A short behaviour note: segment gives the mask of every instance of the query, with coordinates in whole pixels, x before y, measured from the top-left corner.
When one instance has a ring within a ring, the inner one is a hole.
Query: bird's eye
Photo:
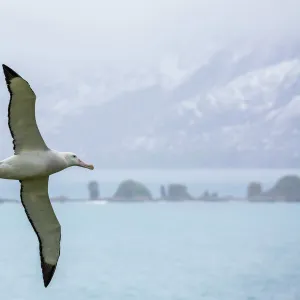
[[[73,158],[76,158],[76,155],[72,155]]]

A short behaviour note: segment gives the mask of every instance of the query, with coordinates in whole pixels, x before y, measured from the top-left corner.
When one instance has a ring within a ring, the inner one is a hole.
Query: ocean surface
[[[259,204],[228,202],[230,203],[199,203],[184,202],[172,203],[89,204],[80,203],[54,204],[54,208],[62,226],[62,240],[60,260],[54,278],[46,290],[43,285],[39,259],[37,239],[20,204],[4,204],[0,206],[0,281],[1,299],[18,300],[86,300],[92,299],[113,300],[174,300],[300,300],[300,205],[279,203]]]

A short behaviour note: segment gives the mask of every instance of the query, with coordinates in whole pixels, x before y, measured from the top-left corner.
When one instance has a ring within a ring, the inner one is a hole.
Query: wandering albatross
[[[74,153],[68,152],[59,152],[49,149],[43,139],[37,126],[35,115],[35,108],[36,96],[28,83],[22,77],[9,67],[3,64],[3,68],[6,82],[10,96],[10,100],[8,108],[8,124],[13,141],[14,155],[4,160],[0,161],[0,178],[20,181],[20,195],[21,201],[27,216],[38,238],[42,272],[45,288],[49,285],[55,271],[60,254],[61,226],[57,219],[51,204],[48,193],[48,183],[50,175],[72,166],[78,166],[94,170],[93,165],[86,164],[77,157]]]

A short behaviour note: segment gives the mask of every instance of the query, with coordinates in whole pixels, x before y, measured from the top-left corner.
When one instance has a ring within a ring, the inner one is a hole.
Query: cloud
[[[24,2],[16,0],[2,3],[0,14],[0,30],[2,58],[11,61],[18,61],[18,56],[23,60],[29,59],[26,63],[32,65],[32,61],[42,61],[44,66],[55,61],[71,66],[78,64],[90,66],[97,63],[113,65],[118,68],[130,65],[149,65],[157,63],[160,58],[170,52],[187,56],[195,51],[206,49],[209,43],[224,43],[231,39],[244,38],[245,40],[264,36],[272,36],[296,34],[299,27],[298,1],[294,0],[279,1],[269,0],[209,0],[204,1],[194,0],[151,0],[141,1],[135,0],[123,1],[119,0],[109,1],[90,0],[81,2],[54,0],[46,4],[36,0],[31,0]]]

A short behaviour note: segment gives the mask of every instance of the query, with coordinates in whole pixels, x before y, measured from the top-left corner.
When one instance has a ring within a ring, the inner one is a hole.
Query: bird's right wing
[[[48,185],[49,177],[42,177],[34,179],[28,179],[20,181],[21,185],[21,200],[28,218],[38,238],[40,251],[41,265],[45,287],[47,287],[53,277],[60,254],[61,228],[53,209],[48,194]]]
[[[43,139],[37,126],[35,114],[35,108],[36,96],[27,81],[26,81],[18,74],[10,68],[3,64],[3,67],[5,78],[10,95],[10,101],[8,109],[8,124],[13,139],[14,151],[16,155],[23,151],[42,150],[49,150]]]

